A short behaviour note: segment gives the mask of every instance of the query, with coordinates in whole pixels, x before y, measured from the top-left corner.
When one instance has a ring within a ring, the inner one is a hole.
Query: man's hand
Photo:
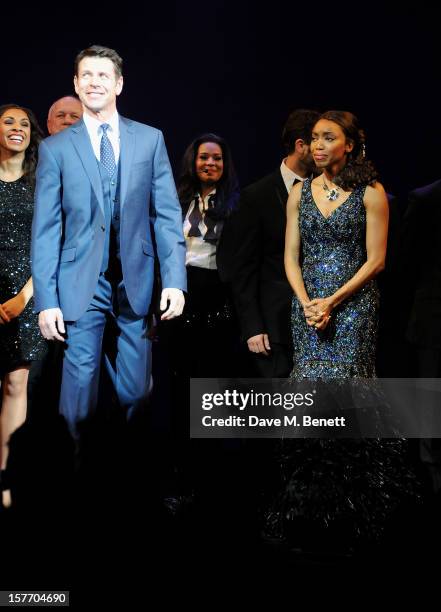
[[[247,344],[250,351],[256,353],[262,353],[267,356],[268,356],[271,349],[268,336],[267,334],[259,334],[251,337],[247,340]]]
[[[21,291],[12,298],[8,300],[1,305],[0,316],[3,323],[7,323],[16,318],[21,314],[26,306],[26,300],[24,295]]]
[[[39,313],[39,325],[41,333],[46,340],[58,340],[64,343],[65,339],[59,334],[65,334],[65,329],[63,315],[60,308],[53,308],[44,310]]]
[[[185,303],[185,299],[183,293],[180,289],[172,288],[164,288],[161,293],[160,310],[165,311],[161,316],[161,320],[169,320],[174,318],[182,314],[183,308]]]

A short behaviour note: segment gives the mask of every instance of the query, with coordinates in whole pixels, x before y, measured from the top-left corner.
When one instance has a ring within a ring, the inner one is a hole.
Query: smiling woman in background
[[[176,512],[191,490],[206,491],[209,482],[219,483],[219,478],[213,477],[216,461],[224,466],[221,473],[225,473],[224,454],[216,444],[204,445],[202,440],[192,440],[189,445],[189,390],[190,378],[219,377],[235,376],[239,361],[239,334],[230,296],[230,282],[234,251],[233,240],[233,219],[239,195],[237,180],[229,147],[224,139],[212,133],[206,133],[193,140],[184,153],[180,176],[177,182],[179,199],[182,207],[183,229],[187,247],[186,258],[187,283],[188,289],[184,311],[181,317],[161,325],[165,334],[172,375],[173,426],[175,438],[171,447],[175,464],[174,472],[179,474],[180,482],[173,485],[173,497],[168,497],[167,505],[172,512]],[[179,490],[184,491],[184,497],[180,497]],[[209,469],[210,475],[203,470]]]
[[[25,421],[27,402],[26,389],[31,362],[42,356],[46,344],[39,332],[36,315],[32,311],[32,299],[33,291],[29,257],[34,194],[34,185],[38,146],[43,135],[31,110],[12,104],[0,106],[0,335],[0,374],[2,382],[2,403],[0,423],[0,451],[2,473],[6,466],[8,442],[10,435]],[[9,491],[3,490],[3,505],[10,505]],[[1,489],[7,489],[3,473]]]
[[[179,352],[183,351],[180,366],[186,375],[196,377],[218,377],[231,375],[231,352],[237,333],[233,317],[229,286],[233,253],[231,219],[237,204],[239,194],[237,181],[229,147],[224,139],[211,132],[197,137],[187,148],[183,158],[181,175],[178,181],[178,193],[183,211],[183,228],[187,248],[186,261],[188,292],[186,304],[181,322],[180,347]]]

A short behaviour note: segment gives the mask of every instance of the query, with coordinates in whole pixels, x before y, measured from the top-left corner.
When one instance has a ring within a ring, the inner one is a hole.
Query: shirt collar
[[[87,129],[91,133],[101,135],[101,124],[106,123],[110,126],[109,131],[113,132],[117,136],[119,136],[119,116],[117,111],[115,111],[114,114],[105,121],[102,121],[93,117],[86,113],[83,114],[83,119]]]
[[[295,179],[299,180],[303,182],[305,179],[297,174],[289,168],[286,164],[284,159],[281,164],[280,169],[281,174],[286,187],[289,193],[291,189]]]
[[[215,187],[204,197],[206,198],[202,198],[202,196],[198,191],[197,195],[200,199],[204,199],[204,200],[216,194],[216,189]]]

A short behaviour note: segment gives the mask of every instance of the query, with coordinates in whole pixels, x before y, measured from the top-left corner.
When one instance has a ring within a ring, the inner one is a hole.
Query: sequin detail
[[[379,295],[376,283],[372,280],[350,298],[334,309],[330,323],[322,332],[307,326],[300,302],[294,296],[292,304],[292,322],[294,353],[294,365],[291,378],[297,380],[304,378],[344,378],[356,376],[375,377],[375,352],[378,322]],[[313,198],[310,179],[304,182],[299,212],[299,224],[302,242],[302,274],[309,299],[328,297],[348,281],[366,261],[365,235],[366,231],[366,214],[363,201],[364,187],[357,187],[342,204],[335,209],[326,219],[318,208]]]
[[[0,181],[0,303],[7,301],[21,290],[31,276],[30,257],[31,230],[33,211],[33,191],[31,186],[23,179],[11,182]],[[0,366],[2,370],[8,371],[19,365],[42,357],[46,344],[39,331],[37,317],[33,311],[33,299],[31,299],[20,317],[5,325],[0,326]]]
[[[388,518],[404,500],[418,497],[416,478],[408,462],[406,441],[398,439],[386,440],[292,439],[281,442],[276,458],[281,470],[280,492],[265,515],[267,529],[280,537],[290,533],[298,519],[303,529],[324,538],[326,530],[344,550],[353,550],[362,539],[375,540],[381,536]],[[302,307],[295,296],[292,303],[292,328],[294,347],[294,362],[291,380],[318,379],[344,379],[353,377],[374,378],[379,300],[379,294],[375,281],[371,281],[334,310],[330,323],[322,332],[306,325]],[[326,218],[319,210],[312,196],[310,179],[303,186],[299,214],[299,225],[302,243],[302,273],[309,299],[330,296],[356,273],[366,260],[366,215],[363,199],[365,187],[359,187]]]

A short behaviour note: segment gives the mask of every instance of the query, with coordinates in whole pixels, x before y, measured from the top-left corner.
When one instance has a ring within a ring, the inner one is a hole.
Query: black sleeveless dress
[[[33,188],[22,178],[12,182],[5,182],[0,180],[0,304],[11,298],[21,290],[31,276],[30,261],[30,250],[33,209]],[[4,325],[0,325],[0,373],[11,371],[20,365],[28,363],[40,358],[44,355],[46,343],[39,331],[37,316],[33,311],[33,299],[31,299],[22,313],[19,317]]]

